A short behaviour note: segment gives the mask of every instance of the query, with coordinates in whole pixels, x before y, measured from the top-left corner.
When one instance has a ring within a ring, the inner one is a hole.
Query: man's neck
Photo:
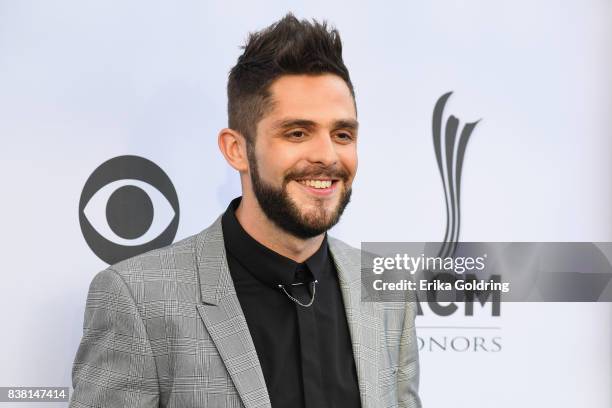
[[[256,200],[243,196],[243,197],[235,213],[238,220],[243,229],[253,238],[261,244],[270,249],[282,255],[299,263],[303,262],[316,252],[319,249],[324,238],[324,233],[312,238],[302,239],[288,233],[277,226],[266,217]]]

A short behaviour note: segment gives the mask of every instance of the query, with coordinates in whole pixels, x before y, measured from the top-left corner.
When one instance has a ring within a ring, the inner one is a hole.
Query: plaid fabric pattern
[[[198,234],[168,246],[125,260],[97,274],[91,283],[87,299],[82,340],[76,355],[72,373],[74,392],[69,406],[74,408],[113,407],[194,407],[245,408],[270,407],[269,397],[257,355],[229,273],[219,217],[211,226]],[[330,251],[337,267],[356,364],[362,403],[365,408],[394,407],[421,407],[418,395],[418,358],[414,322],[416,303],[361,303],[360,251],[330,237]]]

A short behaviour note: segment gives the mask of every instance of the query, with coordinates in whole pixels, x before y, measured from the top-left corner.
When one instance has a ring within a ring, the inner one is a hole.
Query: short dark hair
[[[246,43],[243,47],[244,51],[230,72],[227,86],[228,100],[228,126],[242,134],[251,146],[254,142],[256,125],[270,107],[270,94],[269,89],[274,80],[283,75],[298,74],[317,75],[329,73],[337,75],[345,81],[353,97],[355,96],[349,73],[342,59],[342,45],[339,33],[334,27],[328,28],[327,22],[299,20],[289,12],[285,17],[261,31],[250,34]]]

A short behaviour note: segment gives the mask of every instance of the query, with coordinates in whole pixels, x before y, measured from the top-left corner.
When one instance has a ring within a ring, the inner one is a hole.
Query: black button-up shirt
[[[319,408],[332,407],[360,407],[359,389],[349,330],[336,270],[328,250],[327,235],[318,250],[302,264],[298,263],[269,249],[252,238],[242,227],[235,216],[235,212],[240,202],[240,197],[232,201],[221,219],[229,269],[261,366],[273,408],[292,407]],[[308,304],[312,298],[314,285],[314,301],[311,307],[299,306],[278,286],[283,284],[286,291],[302,304]]]

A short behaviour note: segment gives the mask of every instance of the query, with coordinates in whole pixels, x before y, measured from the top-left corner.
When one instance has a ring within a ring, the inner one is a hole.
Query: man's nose
[[[336,146],[333,141],[332,135],[327,132],[320,132],[315,137],[310,140],[308,154],[308,160],[313,163],[318,163],[325,166],[332,166],[338,162],[338,155],[336,150]]]

